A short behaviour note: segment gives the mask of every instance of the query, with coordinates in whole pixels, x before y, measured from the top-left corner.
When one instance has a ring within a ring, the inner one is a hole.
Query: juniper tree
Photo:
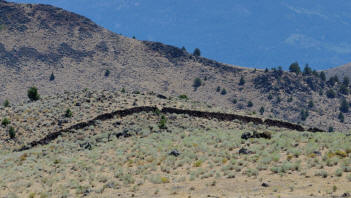
[[[297,74],[301,73],[301,70],[299,65],[298,62],[296,62],[292,63],[289,67],[289,71]]]
[[[195,51],[194,49],[193,55],[199,57],[197,56],[201,56],[201,52],[199,48],[195,48]]]
[[[27,94],[28,98],[32,101],[36,101],[40,99],[40,94],[39,96],[38,89],[36,87],[32,87],[28,89]]]
[[[245,84],[245,80],[243,76],[241,76],[239,83],[240,87],[241,86]]]

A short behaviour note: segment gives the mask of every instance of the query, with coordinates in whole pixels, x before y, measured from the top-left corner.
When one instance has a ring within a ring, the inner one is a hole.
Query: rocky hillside
[[[350,133],[313,133],[301,130],[292,130],[265,122],[257,123],[260,119],[253,117],[249,121],[247,116],[234,115],[229,109],[225,110],[206,104],[179,98],[165,98],[161,95],[150,93],[137,94],[116,92],[83,90],[78,92],[46,97],[39,101],[26,104],[0,108],[1,123],[0,128],[0,198],[30,197],[34,198],[41,197],[125,197],[284,197],[294,198],[299,197],[349,197],[351,192],[351,138]]]
[[[18,4],[0,1],[0,103],[8,99],[10,103],[27,102],[27,89],[32,86],[36,86],[43,97],[66,91],[75,91],[87,88],[91,90],[120,90],[124,88],[128,91],[151,91],[168,96],[185,95],[193,100],[206,102],[211,105],[221,107],[244,114],[255,114],[262,117],[280,119],[292,122],[300,122],[307,126],[345,131],[351,126],[351,115],[345,111],[343,122],[339,117],[340,98],[346,98],[349,102],[349,96],[345,94],[339,94],[340,83],[327,83],[318,76],[310,74],[306,75],[299,75],[278,70],[262,71],[224,64],[199,56],[195,56],[179,48],[158,43],[133,39],[116,34],[98,26],[90,20],[82,16],[48,5]],[[330,88],[336,91],[335,97],[330,98],[326,97],[326,93]],[[51,73],[55,78],[50,80]]]

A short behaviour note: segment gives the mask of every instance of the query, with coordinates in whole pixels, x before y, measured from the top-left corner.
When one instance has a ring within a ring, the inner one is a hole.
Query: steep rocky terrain
[[[87,88],[91,90],[110,90],[115,91],[124,88],[129,91],[151,91],[173,97],[184,94],[193,100],[203,102],[244,114],[280,119],[292,122],[299,122],[308,126],[321,128],[327,131],[331,126],[334,130],[347,131],[351,125],[351,115],[347,113],[342,114],[345,118],[343,123],[338,119],[340,102],[341,98],[351,99],[348,95],[336,94],[336,98],[327,98],[325,92],[332,88],[337,92],[341,83],[337,83],[333,86],[323,81],[319,77],[312,75],[303,76],[277,70],[268,72],[224,64],[191,54],[179,48],[149,41],[140,41],[119,35],[100,27],[85,17],[57,8],[47,5],[16,4],[0,0],[0,103],[7,99],[12,103],[27,102],[26,92],[29,87],[36,86],[42,96],[48,96],[66,91],[75,91]],[[201,86],[194,88],[194,81],[198,77],[201,81]],[[305,121],[300,114],[302,110],[309,115]],[[55,76],[55,80],[49,81],[51,73]],[[246,81],[239,86],[241,77]],[[260,116],[260,108],[264,107],[264,112]],[[308,107],[309,102],[313,100],[313,106]],[[110,75],[105,75],[108,69]]]

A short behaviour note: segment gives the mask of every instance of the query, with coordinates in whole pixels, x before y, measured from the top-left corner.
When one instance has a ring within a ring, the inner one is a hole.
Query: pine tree
[[[54,73],[52,71],[52,74],[50,76],[50,81],[54,81],[55,79]]]

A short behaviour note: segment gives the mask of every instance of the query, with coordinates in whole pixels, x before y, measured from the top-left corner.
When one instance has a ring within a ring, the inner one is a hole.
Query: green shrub
[[[122,88],[121,91],[121,93],[126,93],[126,92],[125,88]]]
[[[178,98],[183,99],[188,99],[187,95],[179,95]]]
[[[238,103],[237,102],[237,99],[233,99],[232,102],[234,104]]]
[[[252,101],[249,101],[247,105],[247,107],[252,107],[253,105]]]
[[[71,118],[72,116],[73,115],[71,110],[69,109],[68,108],[65,112],[65,117],[67,118]]]
[[[216,92],[220,92],[221,91],[221,87],[219,85],[216,89]]]
[[[224,87],[221,92],[221,95],[226,95],[227,93],[226,89]]]
[[[312,100],[310,102],[309,100],[308,106],[309,108],[313,108],[314,106],[314,104]]]
[[[343,173],[342,169],[337,169],[335,172],[335,176],[340,177],[341,177]]]
[[[110,75],[110,70],[105,70],[105,72],[104,76],[107,77]]]
[[[194,86],[195,90],[202,85],[202,82],[200,78],[195,78],[193,84],[193,88]]]
[[[7,118],[3,118],[2,123],[0,123],[4,126],[8,126],[6,125],[10,124],[10,120]]]
[[[259,111],[261,115],[263,115],[265,110],[263,106],[262,106]]]
[[[328,129],[328,132],[334,132],[334,129],[331,125]]]
[[[340,108],[339,108],[341,112],[346,113],[350,112],[349,111],[349,105],[345,98],[341,100]]]
[[[166,121],[167,121],[164,115],[162,115],[159,123],[159,128],[162,129],[166,129],[167,128],[166,125]]]
[[[287,101],[288,103],[289,101],[289,103],[293,101],[293,97],[289,97]]]
[[[10,105],[10,104],[9,100],[6,99],[3,103],[4,108],[5,107],[9,107]]]
[[[335,98],[336,96],[336,92],[335,94],[334,90],[330,89],[326,92],[327,97],[330,98]]]
[[[36,87],[33,87],[29,88],[29,89],[27,93],[28,98],[32,101],[36,101],[40,99],[40,94],[39,96],[38,89]]]
[[[16,135],[16,133],[14,127],[11,126],[9,129],[9,137],[12,139],[14,139]]]
[[[241,76],[239,83],[240,86],[244,85],[246,81],[245,80],[243,76]]]
[[[308,110],[306,110],[302,109],[300,113],[301,120],[304,121],[306,120],[309,115],[309,114]]]
[[[350,91],[348,87],[349,86],[347,86],[343,84],[344,85],[341,85],[339,89],[339,93],[345,95],[349,95]]]
[[[340,112],[338,116],[339,121],[343,123],[344,121],[344,116],[342,112]]]

